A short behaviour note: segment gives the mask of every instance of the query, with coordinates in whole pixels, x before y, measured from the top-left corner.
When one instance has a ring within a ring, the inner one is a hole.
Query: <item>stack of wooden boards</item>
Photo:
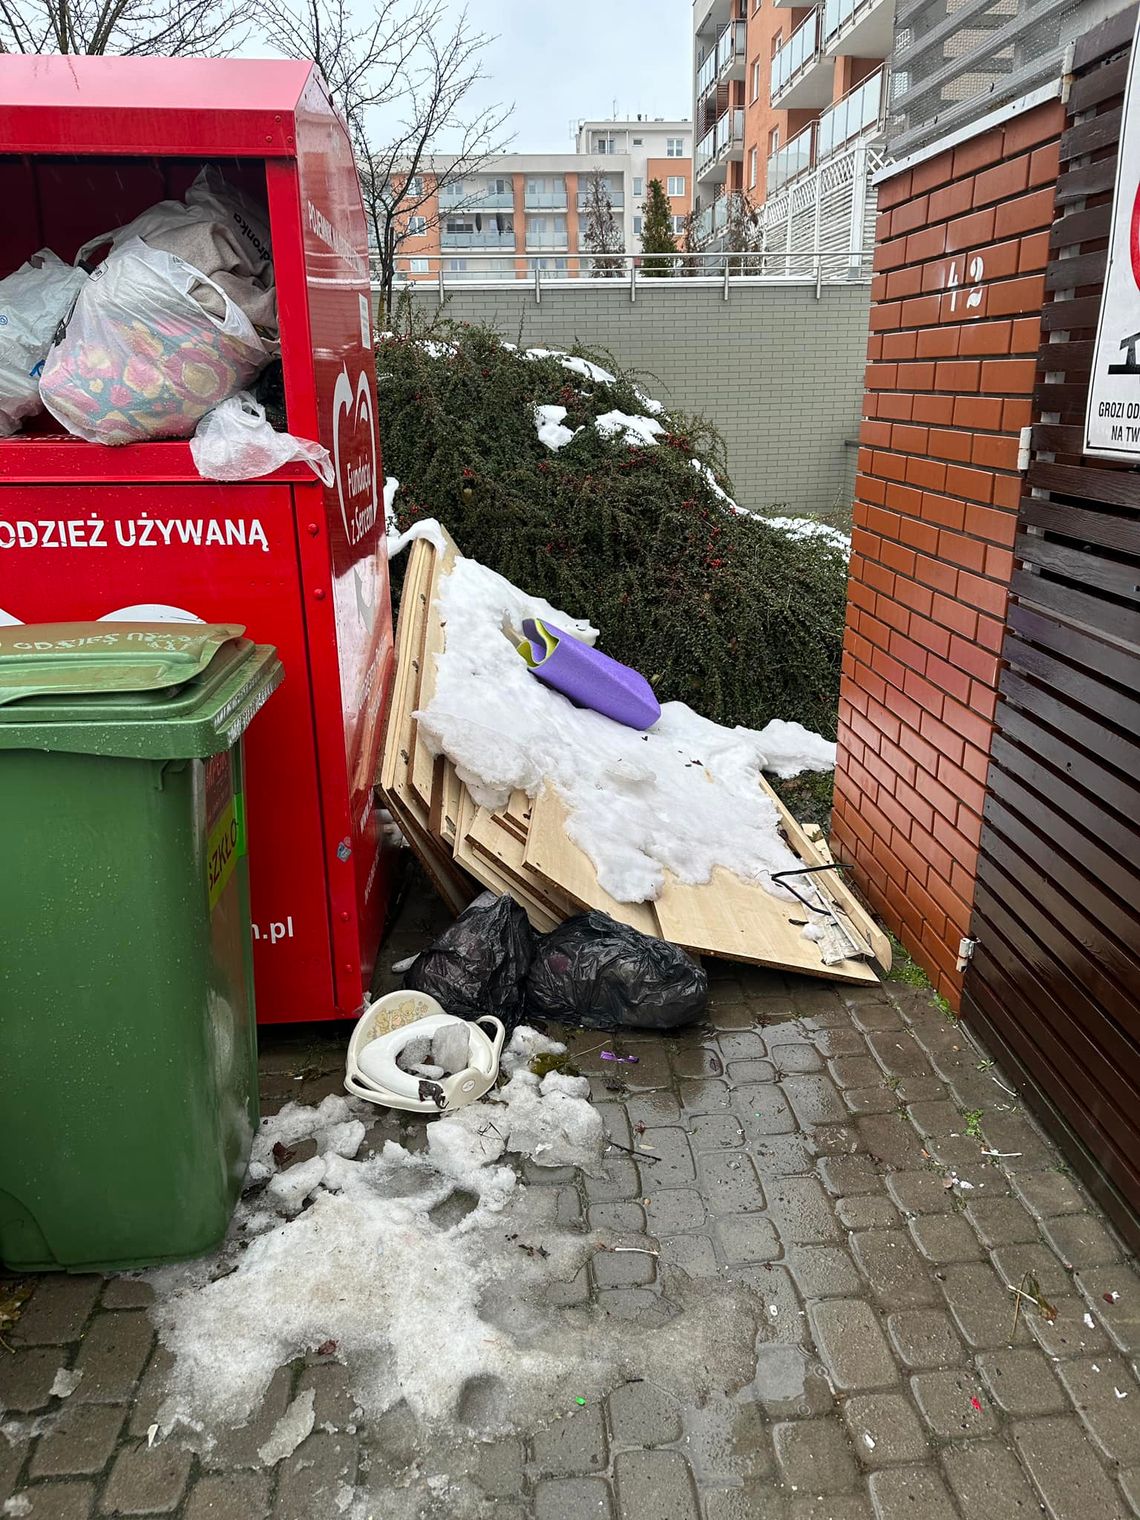
[[[434,691],[436,659],[446,645],[439,609],[439,588],[457,556],[450,539],[442,551],[423,538],[411,546],[398,619],[396,667],[381,764],[380,787],[391,814],[442,897],[457,914],[474,898],[478,886],[510,895],[523,907],[536,931],[546,932],[573,914],[595,907],[649,935],[669,940],[693,952],[850,982],[874,982],[877,975],[865,959],[851,959],[825,966],[818,945],[802,933],[808,910],[720,869],[702,886],[685,885],[669,875],[657,901],[633,904],[616,902],[599,886],[590,859],[566,835],[564,804],[551,786],[534,798],[515,792],[506,808],[493,811],[477,805],[446,756],[431,753],[414,714],[429,707]],[[828,899],[842,923],[869,947],[885,970],[890,964],[890,942],[836,873],[828,870],[809,879]],[[832,861],[823,840],[800,827],[762,778],[760,788],[776,805],[787,844],[808,868]]]

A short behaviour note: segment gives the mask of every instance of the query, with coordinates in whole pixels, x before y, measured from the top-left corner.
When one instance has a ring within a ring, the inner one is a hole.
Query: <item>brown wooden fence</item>
[[[1076,47],[1046,281],[1031,463],[1020,508],[1006,633],[971,932],[978,944],[964,986],[963,1013],[1023,1084],[1032,1103],[1058,1124],[1073,1162],[1132,1241],[1140,1244],[1140,471],[1082,458],[1082,427],[1105,268],[1125,82],[1136,12],[1133,7],[1084,37]]]

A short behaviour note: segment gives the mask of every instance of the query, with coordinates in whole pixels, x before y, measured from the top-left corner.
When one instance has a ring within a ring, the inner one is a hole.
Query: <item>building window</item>
[[[447,271],[453,273],[465,273],[468,269],[468,263],[466,259],[460,258],[452,258],[447,261]]]
[[[407,181],[406,188],[407,197],[418,198],[423,195],[423,181],[422,176],[417,175],[412,177]]]
[[[414,274],[424,274],[429,273],[430,265],[428,258],[415,257],[410,259],[409,264],[410,272]]]
[[[686,216],[674,214],[672,217],[672,230],[675,235],[681,235],[685,230]]]
[[[667,192],[670,197],[683,197],[686,192],[686,178],[683,176],[669,176],[667,183]]]
[[[751,189],[756,186],[758,177],[758,150],[754,145],[750,151],[750,174],[749,185]]]
[[[635,215],[633,218],[633,232],[635,236],[640,236],[642,232],[643,220],[642,215]]]
[[[783,34],[781,29],[776,32],[771,41],[771,55],[773,59],[783,44]]]
[[[426,218],[421,215],[414,215],[409,218],[407,231],[409,236],[417,237],[422,236],[426,233],[427,227]]]
[[[685,139],[682,137],[670,137],[666,139],[666,156],[670,158],[681,158],[685,156]]]
[[[476,231],[475,218],[453,218],[447,219],[444,225],[444,232],[449,235],[463,235],[472,234]]]
[[[532,274],[536,269],[543,272],[558,273],[565,273],[568,267],[568,259],[560,257],[555,258],[544,257],[540,258],[531,258],[528,262]]]
[[[636,175],[633,179],[633,193],[636,198],[644,195],[644,178]]]
[[[768,141],[768,152],[769,158],[778,151],[780,144],[780,129],[776,127],[769,132]]]
[[[633,146],[638,147],[643,146],[643,139],[634,137],[632,140]]]
[[[596,135],[594,139],[594,146],[593,151],[599,154],[612,154],[616,151],[615,146],[615,139],[611,136]]]
[[[751,99],[754,103],[759,98],[761,86],[761,65],[759,59],[755,59],[752,64],[752,80]]]

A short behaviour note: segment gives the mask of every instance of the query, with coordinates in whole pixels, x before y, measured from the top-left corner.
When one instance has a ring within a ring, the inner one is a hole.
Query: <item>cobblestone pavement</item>
[[[751,1383],[703,1402],[673,1398],[648,1380],[616,1386],[598,1407],[535,1413],[533,1431],[484,1444],[470,1437],[447,1454],[493,1520],[1000,1520],[1043,1513],[1055,1520],[1116,1520],[1140,1513],[1140,1274],[1115,1235],[994,1068],[923,990],[899,984],[857,991],[719,965],[708,1023],[678,1037],[624,1037],[619,1048],[640,1058],[619,1080],[594,1051],[581,1057],[617,1149],[603,1179],[527,1167],[528,1185],[559,1189],[559,1213],[581,1230],[617,1229],[661,1255],[599,1254],[563,1292],[618,1320],[667,1315],[682,1273],[701,1284],[733,1279],[755,1292],[766,1316]],[[357,1428],[342,1366],[312,1354],[280,1370],[255,1421],[200,1457],[171,1440],[146,1445],[169,1362],[153,1333],[144,1282],[87,1276],[43,1278],[0,1355],[0,1514],[50,1520],[171,1514],[194,1520],[325,1520],[364,1495],[362,1514],[388,1520],[413,1436],[401,1405],[374,1426]],[[339,1090],[344,1030],[309,1030],[268,1035],[262,1057],[264,1108]],[[318,1425],[292,1455],[265,1471],[256,1454],[293,1393],[314,1390]],[[432,916],[413,903],[392,939],[389,956],[426,943]],[[1015,1320],[1012,1286],[1029,1288],[1028,1273],[1056,1317],[1025,1298]],[[50,1393],[60,1368],[84,1373],[70,1398]],[[422,1514],[453,1515],[456,1505],[425,1490]],[[599,1036],[576,1033],[571,1045],[586,1053]]]

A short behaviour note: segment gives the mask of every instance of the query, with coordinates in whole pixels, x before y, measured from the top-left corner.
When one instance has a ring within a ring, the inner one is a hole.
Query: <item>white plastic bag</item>
[[[272,354],[242,310],[221,287],[185,261],[134,238],[115,248],[84,285],[60,337],[47,354],[40,380],[40,393],[46,407],[71,433],[93,442],[116,445],[147,439],[188,437],[205,413],[246,386]]]
[[[208,479],[230,481],[255,479],[269,474],[288,463],[299,460],[308,464],[326,486],[332,486],[334,476],[329,451],[320,444],[274,430],[267,420],[264,409],[249,392],[241,392],[224,401],[202,418],[190,443],[190,450],[199,474]]]
[[[0,281],[0,437],[14,433],[25,418],[40,411],[39,371],[57,328],[88,277],[85,271],[64,263],[51,251],[43,248],[10,275]]]

